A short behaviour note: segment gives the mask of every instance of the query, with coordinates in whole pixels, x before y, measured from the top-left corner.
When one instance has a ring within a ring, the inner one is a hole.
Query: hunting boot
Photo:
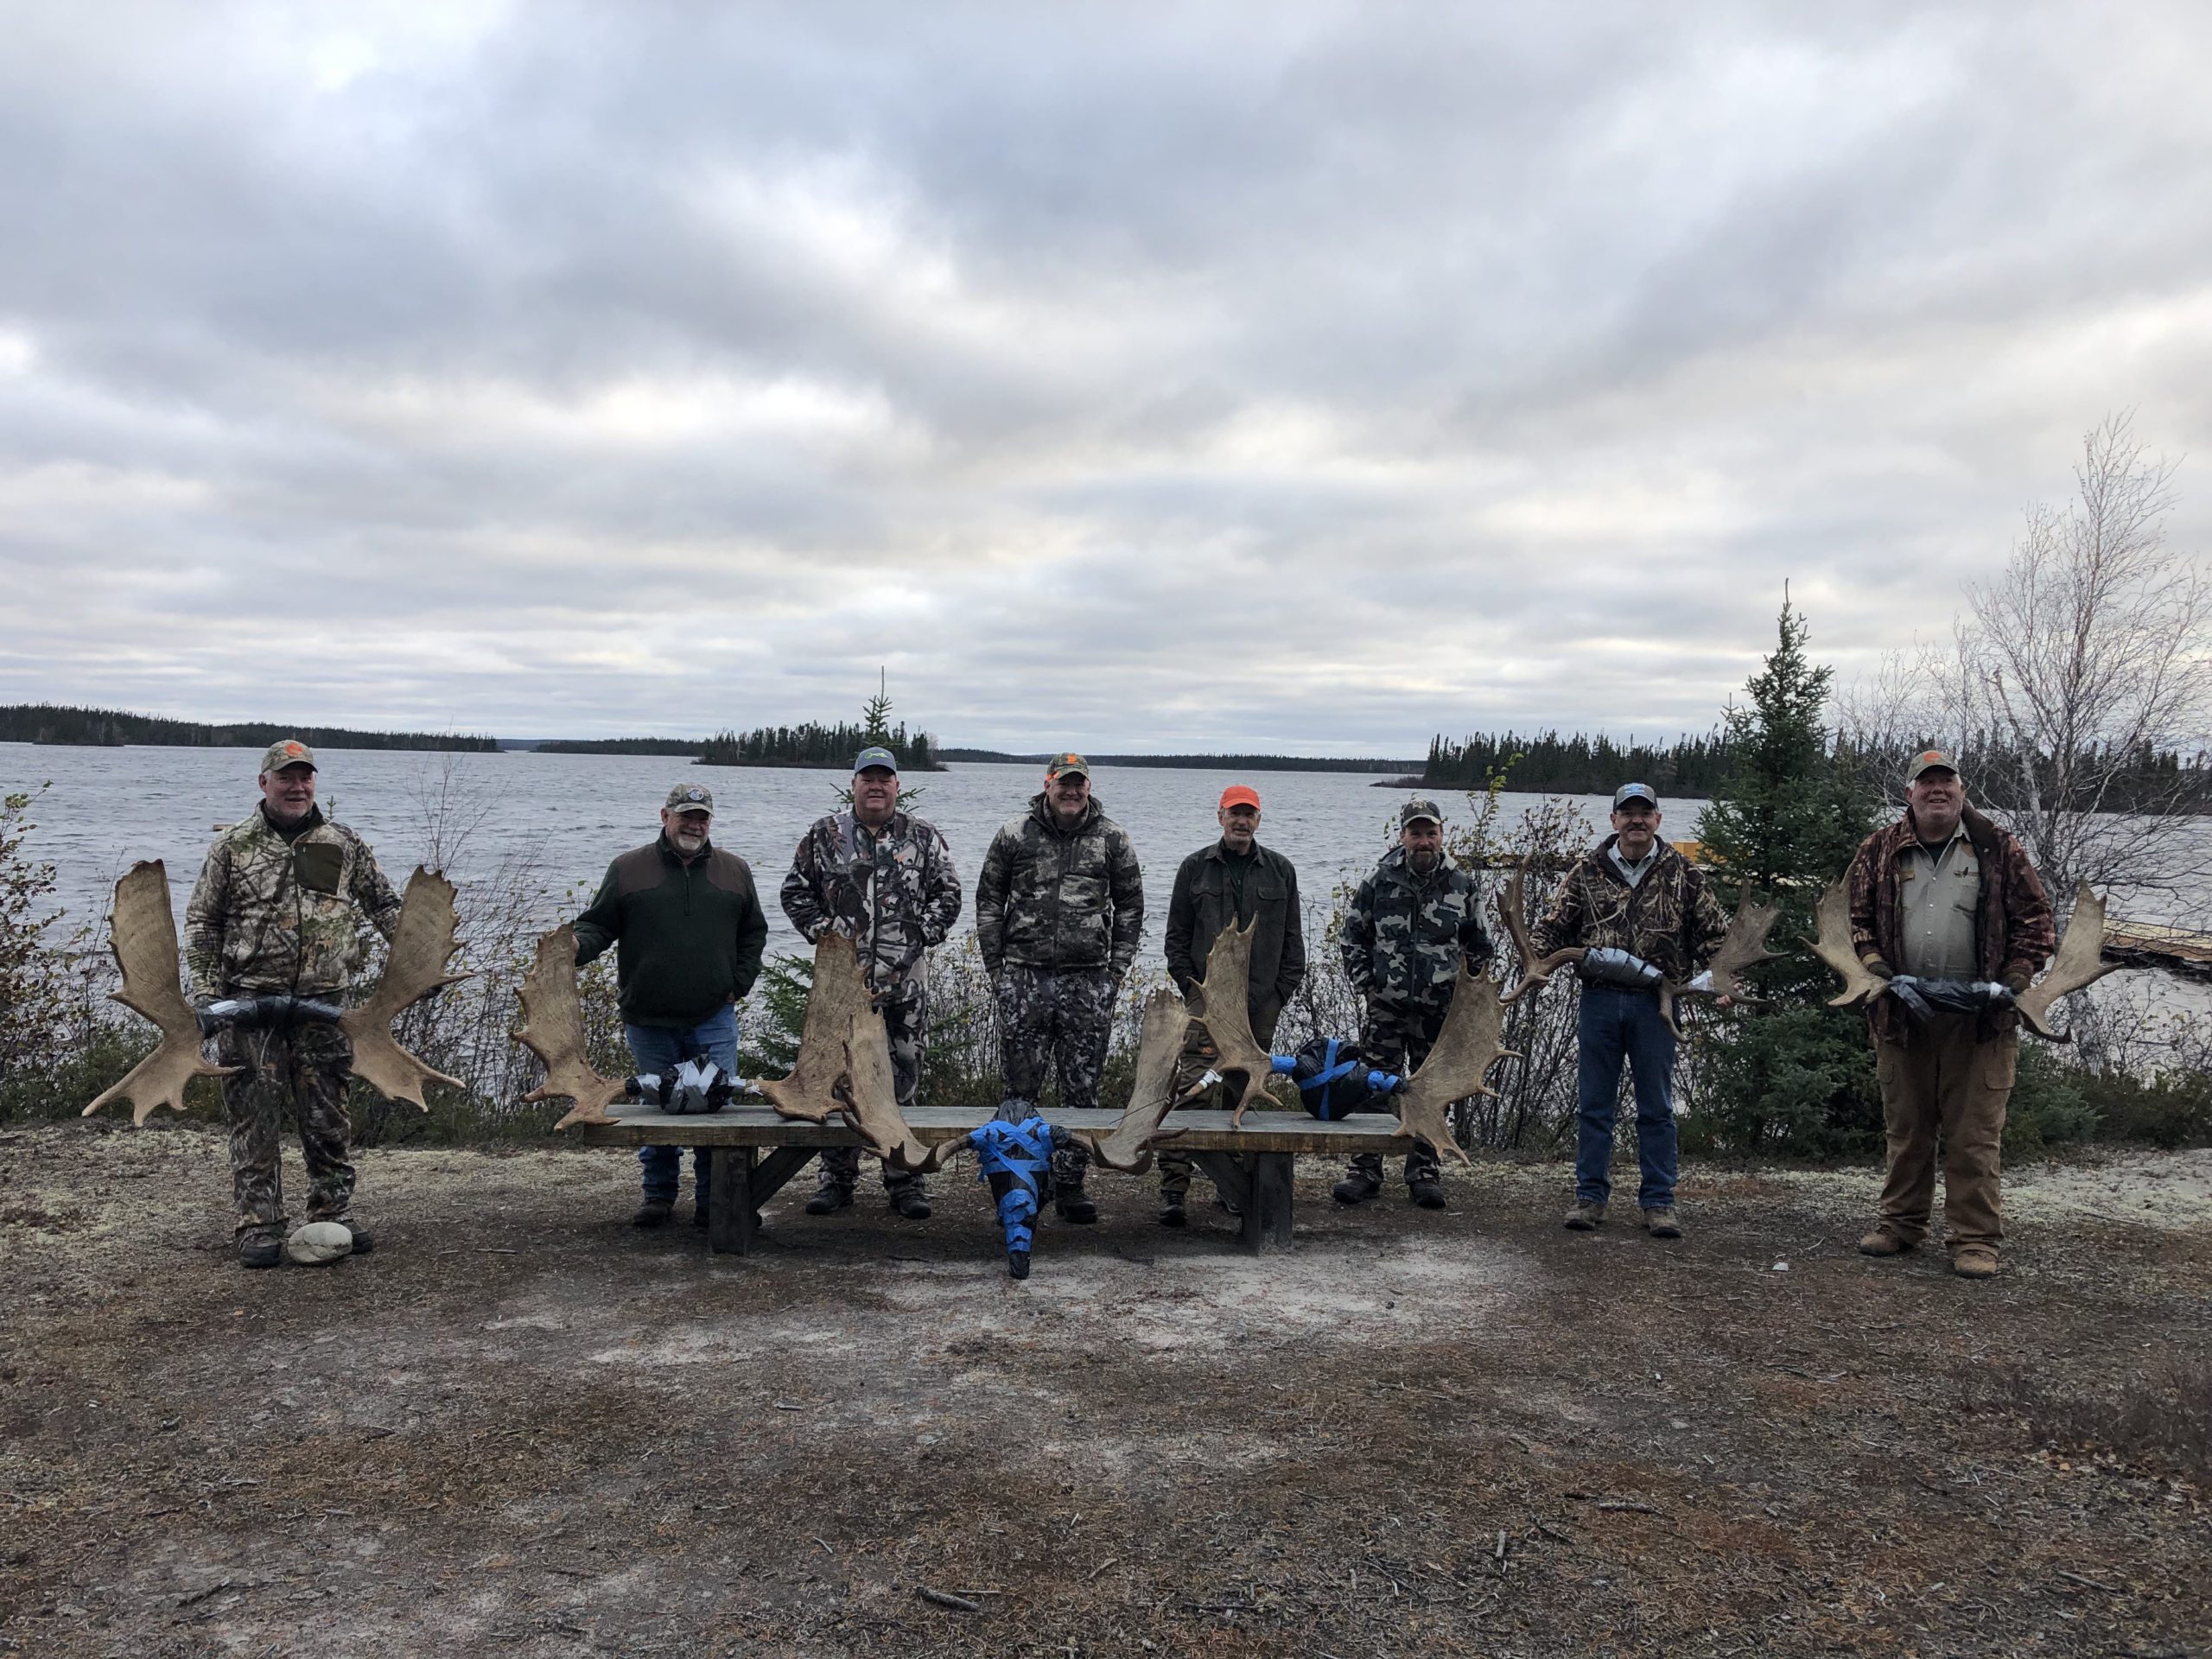
[[[371,1253],[374,1247],[374,1236],[364,1229],[348,1214],[332,1218],[339,1224],[346,1228],[353,1239],[351,1254],[357,1256]]]
[[[1663,1240],[1680,1239],[1682,1236],[1682,1231],[1672,1205],[1643,1209],[1642,1215],[1646,1231],[1652,1237]]]
[[[1999,1270],[1999,1257],[1995,1250],[1983,1245],[1964,1245],[1953,1251],[1952,1262],[1953,1271],[1957,1276],[1979,1280],[1994,1277]]]
[[[1446,1198],[1441,1182],[1440,1161],[1426,1146],[1417,1145],[1415,1151],[1408,1157],[1405,1171],[1409,1200],[1419,1207],[1440,1211],[1446,1206]]]
[[[1878,1226],[1863,1236],[1857,1243],[1858,1253],[1876,1257],[1893,1257],[1910,1252],[1916,1248],[1916,1241],[1907,1239],[1883,1226]]]
[[[1088,1224],[1096,1222],[1098,1213],[1096,1204],[1086,1195],[1080,1174],[1071,1180],[1064,1178],[1056,1181],[1054,1203],[1057,1213],[1064,1220],[1073,1224]]]
[[[1354,1158],[1347,1175],[1332,1186],[1332,1196],[1338,1203],[1351,1205],[1369,1201],[1378,1196],[1382,1185],[1380,1157],[1375,1154],[1364,1154]]]
[[[647,1197],[632,1218],[632,1225],[642,1229],[657,1229],[665,1225],[673,1216],[673,1198]]]
[[[1595,1230],[1604,1222],[1606,1206],[1604,1203],[1578,1200],[1567,1213],[1564,1223],[1567,1229],[1580,1231]]]
[[[804,1205],[804,1213],[812,1216],[827,1216],[849,1205],[853,1200],[853,1185],[849,1180],[842,1179],[830,1169],[824,1168],[820,1173],[817,1192]]]
[[[911,1177],[887,1187],[887,1197],[891,1206],[903,1218],[917,1222],[929,1219],[933,1212],[927,1198],[925,1185],[918,1175]]]
[[[1163,1192],[1159,1220],[1162,1226],[1179,1230],[1188,1224],[1184,1192]]]
[[[261,1234],[249,1234],[238,1240],[238,1253],[241,1267],[251,1269],[278,1268],[282,1259],[282,1242],[277,1237]]]

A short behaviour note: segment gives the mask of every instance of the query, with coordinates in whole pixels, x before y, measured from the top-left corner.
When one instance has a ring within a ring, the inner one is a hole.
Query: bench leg
[[[1251,1166],[1250,1200],[1244,1207],[1243,1239],[1247,1249],[1255,1254],[1289,1249],[1294,1239],[1294,1154],[1286,1153],[1261,1153],[1246,1155]]]
[[[715,1147],[709,1149],[709,1243],[713,1253],[749,1255],[753,1233],[753,1207],[747,1200],[755,1153],[752,1147]]]

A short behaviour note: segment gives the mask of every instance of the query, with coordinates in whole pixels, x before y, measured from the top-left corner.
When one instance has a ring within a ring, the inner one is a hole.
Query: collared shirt
[[[1652,849],[1641,859],[1632,862],[1623,856],[1617,844],[1608,849],[1610,857],[1631,889],[1635,889],[1656,862],[1659,853],[1659,844],[1656,838]]]
[[[1903,932],[1902,971],[1923,978],[1974,979],[1977,971],[1976,916],[1980,892],[1980,859],[1962,823],[1944,845],[1932,853],[1925,844],[1916,842],[1903,849],[1899,873]]]

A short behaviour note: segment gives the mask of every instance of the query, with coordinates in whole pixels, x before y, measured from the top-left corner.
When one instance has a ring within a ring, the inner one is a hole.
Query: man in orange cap
[[[1271,1043],[1281,1011],[1302,982],[1306,963],[1295,869],[1287,858],[1255,841],[1262,813],[1260,796],[1248,785],[1226,787],[1217,801],[1218,840],[1183,860],[1175,879],[1166,925],[1165,956],[1171,974],[1187,998],[1205,971],[1206,958],[1217,937],[1229,926],[1255,925],[1247,1006],[1254,1035],[1263,1046]],[[1160,1156],[1162,1225],[1184,1226],[1187,1191],[1194,1163],[1189,1154],[1163,1149]],[[1196,1026],[1176,1075],[1177,1092],[1190,1088],[1218,1056]]]

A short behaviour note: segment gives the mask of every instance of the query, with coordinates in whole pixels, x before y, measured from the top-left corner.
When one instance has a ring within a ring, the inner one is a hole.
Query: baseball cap
[[[710,814],[715,810],[712,793],[704,786],[694,784],[680,785],[670,790],[664,809],[679,813],[700,812]]]
[[[1416,798],[1405,803],[1401,810],[1400,820],[1402,829],[1424,819],[1441,824],[1441,815],[1435,803],[1430,800]]]
[[[1659,804],[1658,798],[1649,786],[1639,782],[1631,782],[1618,788],[1612,798],[1612,809],[1618,810],[1630,800],[1643,800],[1656,809]]]
[[[1070,773],[1077,774],[1088,779],[1090,775],[1089,765],[1081,755],[1072,753],[1063,753],[1053,757],[1047,766],[1046,772],[1046,780],[1050,781]]]
[[[1255,791],[1246,785],[1232,785],[1224,789],[1219,799],[1218,806],[1222,810],[1236,805],[1246,805],[1256,811],[1261,809],[1261,798]]]
[[[1947,753],[1939,750],[1929,749],[1917,753],[1910,762],[1906,774],[1907,784],[1916,781],[1924,772],[1932,769],[1947,769],[1956,774],[1958,771],[1955,762]]]
[[[861,750],[855,760],[853,770],[855,774],[872,766],[878,766],[888,769],[895,774],[899,770],[896,758],[887,748],[878,746],[873,746]]]
[[[274,772],[288,766],[304,764],[312,770],[318,769],[313,750],[297,740],[287,738],[271,744],[262,757],[259,771],[264,773]]]

